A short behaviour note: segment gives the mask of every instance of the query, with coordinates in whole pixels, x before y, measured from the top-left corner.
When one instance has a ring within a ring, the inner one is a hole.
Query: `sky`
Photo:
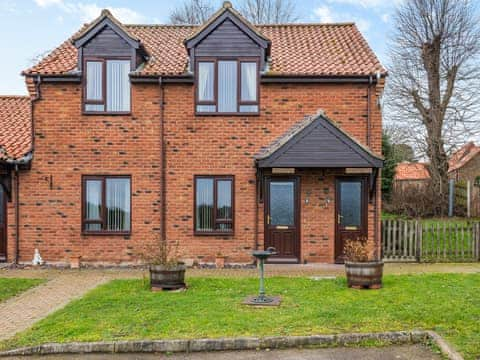
[[[138,0],[134,1],[116,0],[0,0],[0,95],[21,95],[27,93],[21,71],[33,65],[37,59],[63,42],[79,29],[83,23],[89,22],[98,16],[103,8],[107,8],[123,23],[147,24],[168,23],[169,13],[184,1],[180,0]],[[391,21],[396,5],[400,0],[291,0],[295,4],[299,22],[339,22],[354,21],[384,65],[388,62],[387,49],[388,35],[391,31]],[[217,8],[221,7],[222,1],[212,0],[212,4]],[[234,7],[237,1],[233,0]]]

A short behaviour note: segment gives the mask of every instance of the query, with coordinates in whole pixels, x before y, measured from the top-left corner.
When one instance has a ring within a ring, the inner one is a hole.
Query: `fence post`
[[[467,182],[467,217],[470,218],[471,216],[471,183],[469,179]]]
[[[476,259],[478,261],[480,261],[480,223],[477,222],[475,225],[476,231],[475,230],[475,235]]]
[[[449,181],[449,203],[448,216],[451,217],[453,216],[453,211],[454,193],[454,181],[455,180],[451,179]]]
[[[421,262],[422,246],[422,237],[423,239],[422,232],[422,223],[417,220],[416,223],[417,234],[416,235],[416,258],[417,262]]]

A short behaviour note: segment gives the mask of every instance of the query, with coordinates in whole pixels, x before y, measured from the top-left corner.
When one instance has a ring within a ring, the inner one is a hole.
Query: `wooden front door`
[[[2,185],[0,185],[0,262],[6,261],[7,251],[7,223],[6,204],[7,196],[4,190]]]
[[[367,185],[366,178],[362,177],[345,177],[343,178],[338,178],[336,182],[336,219],[335,262],[340,263],[344,262],[343,249],[346,240],[354,240],[367,235]]]
[[[266,179],[265,208],[265,249],[272,247],[276,248],[277,255],[270,258],[271,262],[298,262],[300,258],[299,217],[299,181],[297,177],[285,177],[279,178],[273,177]]]

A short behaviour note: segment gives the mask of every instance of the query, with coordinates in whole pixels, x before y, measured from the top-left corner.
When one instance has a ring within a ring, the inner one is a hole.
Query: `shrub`
[[[346,261],[357,262],[368,262],[369,260],[367,245],[367,238],[360,237],[355,240],[346,240],[344,247],[344,255]]]

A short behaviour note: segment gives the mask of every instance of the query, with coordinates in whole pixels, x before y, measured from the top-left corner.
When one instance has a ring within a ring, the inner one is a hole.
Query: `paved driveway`
[[[297,349],[266,351],[219,352],[211,353],[175,354],[177,355],[141,354],[107,355],[104,354],[90,355],[70,355],[18,358],[4,358],[10,360],[77,360],[151,360],[155,359],[182,360],[289,360],[349,360],[353,359],[358,360],[441,360],[440,356],[434,354],[424,347],[419,345],[409,345],[405,346],[396,346],[380,348],[345,348],[323,349],[305,349],[301,350]]]

